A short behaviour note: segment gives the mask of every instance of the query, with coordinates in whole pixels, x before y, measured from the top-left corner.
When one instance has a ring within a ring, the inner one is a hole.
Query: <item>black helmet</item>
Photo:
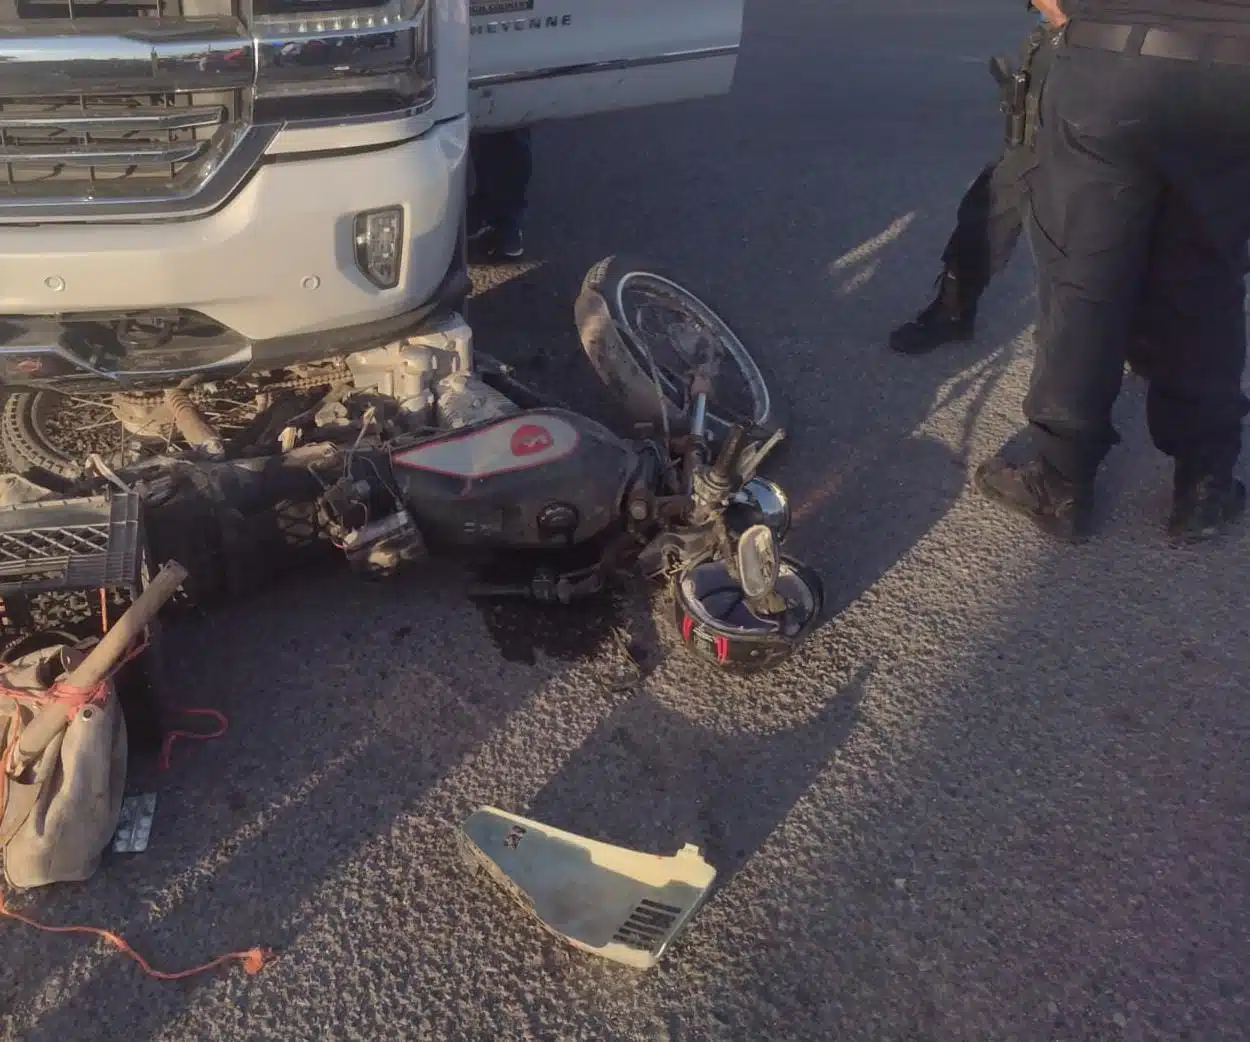
[[[791,558],[782,557],[776,591],[787,605],[784,611],[774,616],[756,615],[747,604],[745,594],[724,560],[709,561],[689,567],[674,583],[674,620],[683,643],[704,661],[737,673],[761,673],[784,662],[810,631],[823,611],[823,586],[816,571]]]

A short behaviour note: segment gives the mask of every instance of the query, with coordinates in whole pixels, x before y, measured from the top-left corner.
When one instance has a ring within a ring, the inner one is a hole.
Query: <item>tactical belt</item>
[[[1137,25],[1119,25],[1074,20],[1067,28],[1065,39],[1068,46],[1186,61],[1208,61],[1219,64],[1250,65],[1250,38],[1202,34],[1186,34],[1168,30]]]

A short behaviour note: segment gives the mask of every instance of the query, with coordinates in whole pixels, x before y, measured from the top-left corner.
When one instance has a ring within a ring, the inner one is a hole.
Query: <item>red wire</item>
[[[172,747],[179,738],[204,741],[213,740],[223,737],[228,730],[229,722],[226,715],[216,710],[190,708],[177,711],[183,715],[190,716],[208,717],[216,720],[220,726],[217,731],[209,733],[175,730],[168,732],[165,736],[158,764],[161,770],[169,769],[171,762]]]

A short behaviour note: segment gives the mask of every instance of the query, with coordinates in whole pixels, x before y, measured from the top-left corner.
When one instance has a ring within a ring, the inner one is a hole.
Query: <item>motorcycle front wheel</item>
[[[574,309],[581,344],[600,379],[636,422],[667,426],[675,432],[687,429],[690,404],[687,390],[699,343],[711,340],[720,362],[707,407],[707,434],[713,442],[721,440],[735,423],[745,425],[755,436],[766,436],[785,426],[784,407],[764,366],[748,349],[719,311],[656,265],[624,256],[609,256],[588,271]]]

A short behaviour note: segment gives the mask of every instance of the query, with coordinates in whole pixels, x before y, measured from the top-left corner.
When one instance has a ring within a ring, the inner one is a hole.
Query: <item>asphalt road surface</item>
[[[473,316],[480,340],[552,383],[591,395],[572,329],[571,302],[583,271],[615,250],[654,257],[707,293],[770,364],[793,406],[795,446],[781,473],[798,503],[794,548],[824,571],[831,615],[792,666],[757,683],[731,682],[659,650],[665,631],[640,593],[575,615],[481,611],[461,595],[454,572],[381,588],[314,576],[177,635],[185,703],[223,709],[233,725],[221,742],[178,746],[148,853],[111,863],[88,886],[58,888],[17,903],[50,921],[116,927],[155,962],[172,969],[260,943],[282,956],[255,978],[233,969],[184,983],[156,982],[98,942],[1,925],[0,1038],[30,1042],[233,1040],[812,1040],[918,1042],[1240,1039],[1250,1038],[1250,794],[1247,790],[1248,544],[1242,536],[1194,552],[1168,549],[1160,536],[1170,474],[1145,435],[1141,386],[1129,382],[1118,419],[1126,441],[1109,462],[1102,533],[1087,549],[1058,549],[969,493],[970,468],[1014,436],[1030,362],[1031,263],[1025,250],[987,299],[977,342],[909,361],[884,350],[886,332],[925,301],[959,193],[993,150],[1000,125],[984,59],[1014,46],[1029,24],[1019,5],[986,0],[754,0],[732,97],[541,129],[527,265],[486,273]],[[565,950],[461,865],[452,839],[457,821],[487,802],[601,838],[663,853],[695,841],[721,872],[716,892],[657,970],[641,976]]]

